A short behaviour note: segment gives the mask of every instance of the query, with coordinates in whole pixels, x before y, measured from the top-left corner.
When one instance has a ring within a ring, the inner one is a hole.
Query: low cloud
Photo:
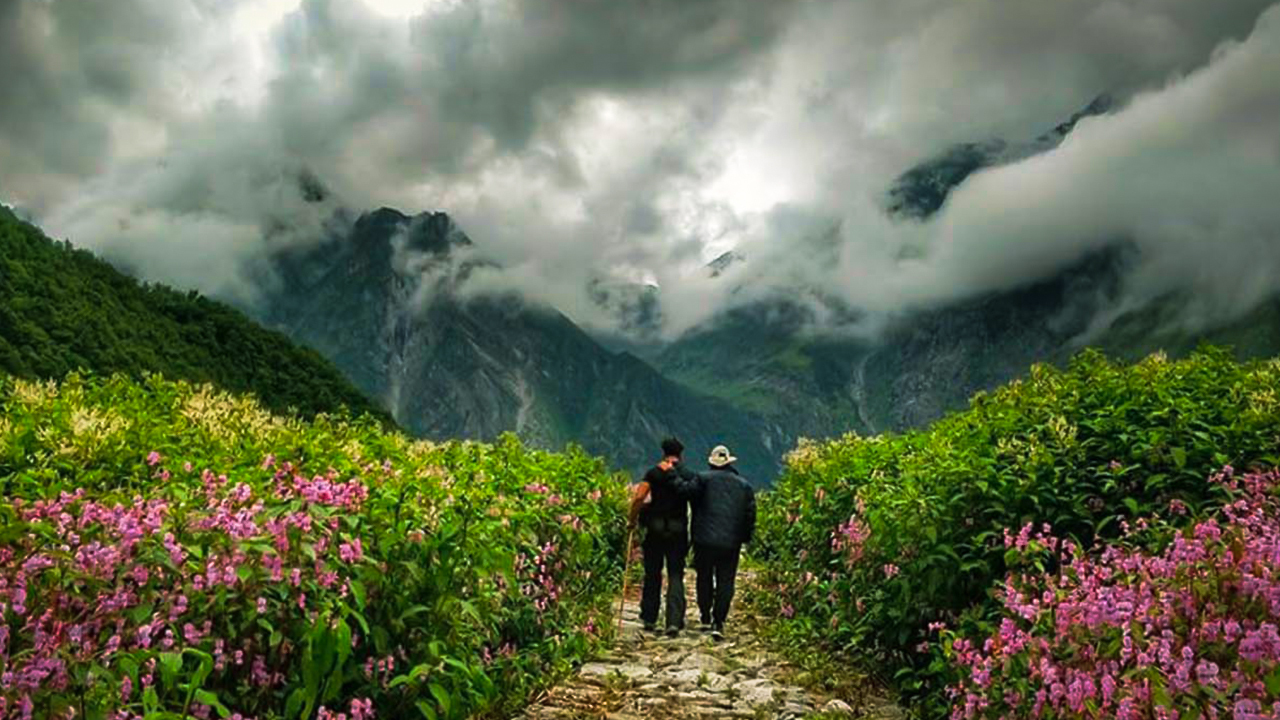
[[[517,291],[602,331],[634,329],[634,306],[616,289],[657,284],[662,332],[671,337],[734,305],[774,294],[836,300],[858,309],[866,330],[897,314],[1032,282],[1074,262],[1103,243],[1129,241],[1140,251],[1122,303],[1133,307],[1174,288],[1195,294],[1201,318],[1231,317],[1271,292],[1268,277],[1280,269],[1274,197],[1280,189],[1275,128],[1280,126],[1273,76],[1280,34],[1274,0],[1072,0],[1045,4],[1014,2],[682,0],[433,0],[415,14],[399,16],[338,0],[121,0],[108,5],[70,0],[15,0],[0,5],[0,90],[9,100],[0,111],[0,200],[16,204],[56,234],[97,250],[144,276],[251,302],[257,290],[252,261],[280,245],[317,242],[339,209],[446,210],[501,269],[474,273],[472,291]],[[1119,98],[1119,111],[1086,121],[1055,151],[975,174],[929,222],[895,221],[884,214],[883,193],[895,175],[957,142],[1030,138],[1074,113],[1102,91]],[[704,263],[732,247],[746,257],[713,281]],[[623,301],[600,304],[602,286]]]

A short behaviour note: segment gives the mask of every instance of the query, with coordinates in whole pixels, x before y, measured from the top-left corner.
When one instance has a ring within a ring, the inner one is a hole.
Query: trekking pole
[[[622,585],[622,591],[620,600],[618,624],[618,635],[621,636],[623,625],[623,612],[625,605],[628,578],[632,552],[632,546],[635,529],[630,527],[628,536],[624,560],[624,575]]]

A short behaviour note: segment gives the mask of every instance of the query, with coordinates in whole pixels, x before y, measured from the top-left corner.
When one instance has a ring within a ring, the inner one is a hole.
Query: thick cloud
[[[652,0],[643,3],[602,0],[156,0],[1,0],[0,5],[0,200],[16,203],[57,234],[91,246],[153,278],[252,300],[247,262],[276,244],[315,241],[337,207],[448,210],[503,271],[478,273],[472,289],[514,289],[555,305],[585,324],[608,329],[628,300],[601,307],[600,287],[657,283],[666,333],[679,332],[726,306],[780,288],[839,297],[877,317],[1026,282],[1073,261],[1099,243],[1122,239],[1136,243],[1141,257],[1127,302],[1137,303],[1172,287],[1195,287],[1207,317],[1234,313],[1270,291],[1262,278],[1278,268],[1275,212],[1262,198],[1277,188],[1275,57],[1279,9],[1258,18],[1274,0],[1064,0],[1060,2],[897,0]],[[1060,150],[975,175],[928,224],[901,223],[884,217],[882,192],[894,175],[955,142],[997,137],[1027,139],[1070,115],[1102,91],[1121,99],[1121,111],[1084,122]],[[712,283],[701,265],[734,246],[748,257]]]
[[[847,194],[812,204],[815,227],[796,227],[790,234],[796,238],[823,238],[831,233],[817,218],[839,223],[838,261],[829,257],[810,262],[801,275],[812,284],[835,292],[855,307],[871,311],[870,319],[917,307],[937,305],[971,295],[1014,287],[1048,276],[1108,244],[1125,241],[1138,249],[1136,268],[1126,283],[1123,311],[1174,291],[1194,297],[1192,326],[1241,314],[1277,289],[1272,280],[1280,266],[1280,149],[1280,91],[1273,74],[1280,65],[1280,6],[1264,13],[1245,40],[1215,46],[1205,66],[1136,93],[1123,108],[1112,114],[1083,120],[1057,150],[976,174],[963,184],[930,222],[920,225],[891,221],[879,212],[860,177],[829,185]],[[775,225],[758,231],[753,248],[760,261],[738,269],[739,279],[757,286],[792,286],[798,264],[781,261],[779,237],[789,234]]]

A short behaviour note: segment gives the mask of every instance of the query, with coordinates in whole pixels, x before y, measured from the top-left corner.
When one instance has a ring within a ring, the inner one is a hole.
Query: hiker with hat
[[[695,569],[697,573],[696,592],[703,632],[710,631],[715,640],[724,638],[724,627],[734,593],[737,570],[742,545],[751,541],[756,524],[756,503],[753,489],[733,465],[737,460],[723,444],[713,449],[708,459],[710,470],[696,473],[681,464],[675,467],[681,479],[681,492],[689,497],[693,509],[692,530]]]
[[[647,632],[656,632],[660,605],[663,566],[667,571],[667,587],[665,607],[665,631],[668,636],[676,637],[685,625],[686,602],[684,574],[689,544],[688,533],[688,500],[675,469],[684,451],[683,445],[675,437],[662,441],[663,459],[646,473],[633,496],[628,525],[633,528],[639,523],[645,530],[642,546],[644,572],[640,611],[640,617]]]

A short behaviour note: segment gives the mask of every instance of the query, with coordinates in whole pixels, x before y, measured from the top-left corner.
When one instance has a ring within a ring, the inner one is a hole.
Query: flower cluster
[[[547,612],[550,607],[560,599],[561,591],[555,575],[565,569],[565,561],[556,557],[557,546],[549,541],[529,556],[522,554],[516,557],[515,569],[521,580],[521,594],[532,599],[535,607],[539,614]]]
[[[847,564],[851,566],[857,563],[863,557],[865,545],[870,536],[870,529],[859,517],[858,513],[865,513],[865,506],[859,499],[858,504],[858,512],[849,517],[848,521],[842,524],[832,532],[831,545],[834,552],[844,554]]]
[[[1164,527],[1159,521],[1134,526],[1124,540],[1089,555],[1070,542],[1029,526],[1005,539],[1010,548],[1046,558],[1061,572],[1014,572],[1007,578],[1003,593],[1004,617],[997,632],[980,641],[954,636],[949,649],[965,680],[954,687],[952,718],[1065,717],[1171,718],[1180,717],[1280,718],[1280,511],[1275,492],[1280,475],[1255,474],[1237,478],[1229,468],[1211,480],[1225,485],[1236,498],[1218,514],[1177,532],[1155,552],[1137,542]]]
[[[154,378],[144,386],[116,378],[83,382],[64,393],[58,385],[0,385],[0,457],[10,458],[0,515],[0,719],[99,717],[124,720],[183,714],[202,719],[307,716],[350,720],[425,714],[455,720],[528,696],[549,668],[580,658],[612,623],[593,621],[607,611],[621,561],[625,487],[612,481],[601,464],[577,451],[558,455],[527,450],[515,440],[443,445],[413,442],[365,422],[331,418],[278,421],[246,401]],[[87,436],[84,418],[106,414],[121,418],[129,433]],[[59,451],[73,436],[82,444],[73,464]],[[525,552],[521,573],[512,574],[513,561]],[[470,486],[454,482],[462,475],[479,479]]]

